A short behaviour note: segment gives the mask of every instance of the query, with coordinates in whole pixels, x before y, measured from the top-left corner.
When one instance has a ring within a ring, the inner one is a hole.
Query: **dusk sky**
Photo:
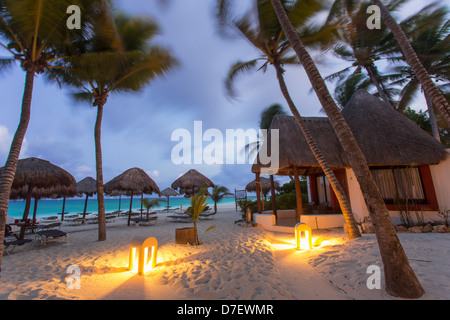
[[[266,73],[259,72],[249,76],[242,76],[236,82],[238,100],[229,100],[224,93],[224,79],[231,65],[238,60],[250,60],[259,54],[245,40],[225,40],[218,36],[214,21],[214,1],[196,0],[172,0],[167,7],[162,9],[156,6],[154,1],[142,0],[117,0],[116,7],[133,15],[150,15],[160,23],[161,33],[154,41],[169,48],[181,64],[165,78],[156,80],[138,94],[111,95],[105,107],[102,130],[103,166],[105,183],[129,168],[136,167],[144,169],[162,190],[188,170],[194,168],[210,178],[216,184],[226,186],[231,190],[244,188],[255,177],[251,172],[251,164],[239,165],[175,165],[171,160],[171,151],[177,143],[170,140],[175,129],[185,129],[193,133],[194,121],[202,121],[204,131],[208,129],[219,129],[225,137],[225,129],[258,129],[261,111],[275,102],[285,106],[274,72],[270,67]],[[77,104],[72,101],[67,88],[60,89],[57,84],[50,84],[41,76],[36,76],[30,123],[22,150],[21,158],[34,157],[45,159],[69,171],[78,181],[88,176],[95,177],[94,125],[96,116],[96,109],[89,105]],[[18,126],[25,74],[18,65],[0,75],[1,110],[0,127],[0,160],[2,166],[6,160],[12,137]],[[294,100],[303,116],[324,116],[318,101],[302,68],[295,67],[287,69],[286,80]],[[347,66],[334,58],[313,53],[323,77]],[[425,108],[420,103],[411,107],[415,109]],[[416,11],[422,6],[408,5]],[[277,179],[282,183],[286,179]]]

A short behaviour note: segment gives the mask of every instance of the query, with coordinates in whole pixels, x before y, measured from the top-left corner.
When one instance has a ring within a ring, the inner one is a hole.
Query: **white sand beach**
[[[60,229],[69,233],[67,242],[51,242],[46,247],[26,245],[18,248],[9,256],[4,256],[2,275],[0,282],[0,299],[107,299],[138,300],[143,299],[176,300],[182,299],[193,300],[236,300],[353,299],[394,299],[382,289],[368,290],[366,283],[369,276],[366,272],[370,265],[382,266],[374,234],[364,234],[361,239],[348,240],[342,230],[315,231],[313,236],[316,245],[313,250],[297,251],[293,248],[293,235],[269,232],[260,228],[239,226],[233,222],[241,217],[231,206],[221,206],[213,220],[200,221],[199,226],[200,246],[175,245],[175,229],[190,226],[190,223],[176,223],[167,221],[166,214],[158,214],[158,223],[153,226],[126,226],[126,218],[118,218],[113,222],[107,224],[107,242],[97,242],[97,225],[64,226]],[[399,236],[414,269],[426,292],[422,299],[450,299],[450,233],[431,233],[415,234],[403,233]],[[159,242],[157,267],[144,275],[137,275],[128,271],[128,258],[130,242],[135,238],[143,239],[154,236]],[[79,266],[81,273],[81,289],[69,289],[66,284],[67,268],[72,265]],[[211,225],[216,225],[215,229],[205,232]]]

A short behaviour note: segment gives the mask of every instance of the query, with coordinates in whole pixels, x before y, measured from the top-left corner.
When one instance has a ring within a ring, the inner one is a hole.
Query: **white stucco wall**
[[[442,162],[438,165],[434,165],[430,166],[430,169],[433,181],[440,210],[450,210],[450,149],[447,149],[448,156],[446,160]]]
[[[351,208],[357,222],[360,222],[364,220],[364,217],[369,217],[369,212],[366,205],[361,191],[360,186],[352,169],[348,168],[346,171],[349,194]]]

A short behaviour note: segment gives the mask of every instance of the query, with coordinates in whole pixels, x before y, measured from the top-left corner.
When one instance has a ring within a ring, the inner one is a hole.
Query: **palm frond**
[[[234,82],[236,78],[240,75],[244,73],[248,73],[255,70],[257,63],[259,59],[256,59],[245,62],[238,62],[236,63],[231,67],[225,80],[225,84],[226,92],[227,93],[229,97],[235,97],[236,95],[234,88]]]

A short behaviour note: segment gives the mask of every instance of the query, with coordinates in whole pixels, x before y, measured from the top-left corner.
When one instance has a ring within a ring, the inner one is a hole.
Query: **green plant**
[[[162,199],[157,199],[151,200],[147,198],[143,199],[141,201],[144,207],[146,208],[147,212],[147,217],[148,219],[149,211],[152,207],[157,206],[162,202],[167,202],[166,200]]]
[[[230,190],[223,186],[214,186],[212,190],[211,197],[211,198],[214,202],[214,213],[217,213],[217,203],[221,201],[225,195],[234,195],[228,191]]]
[[[207,187],[204,187],[191,197],[191,208],[186,212],[190,213],[193,219],[194,226],[195,240],[195,245],[199,245],[201,244],[198,237],[197,223],[201,213],[202,213],[208,204],[209,203],[205,203],[205,202],[209,196],[206,192]],[[206,232],[207,232],[215,228],[217,226],[212,226],[208,228],[207,227]]]
[[[249,207],[252,213],[256,213],[258,210],[257,205],[257,201],[255,200],[250,200],[246,199],[248,200],[242,200],[238,201],[238,204],[240,208],[244,215],[245,217],[246,212]]]

